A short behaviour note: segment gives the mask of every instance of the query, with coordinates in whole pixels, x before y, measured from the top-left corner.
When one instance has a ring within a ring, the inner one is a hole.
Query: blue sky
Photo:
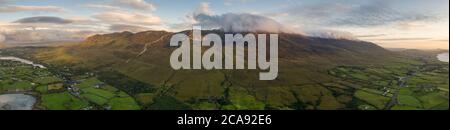
[[[147,13],[152,13],[158,15],[167,19],[178,19],[184,15],[184,13],[191,11],[199,6],[200,3],[206,2],[210,4],[211,8],[218,12],[243,12],[251,10],[255,10],[268,9],[267,7],[274,5],[279,5],[284,4],[277,0],[145,0],[153,4],[158,8],[154,11],[150,11]],[[90,0],[38,0],[40,1],[32,0],[12,0],[8,3],[15,5],[42,6],[53,6],[62,7],[68,10],[73,14],[86,16],[96,12],[97,10],[90,8],[83,7],[83,5],[94,4],[105,4],[115,1],[113,0],[98,0],[94,1]],[[26,11],[28,12],[6,13],[0,14],[2,20],[15,20],[21,17],[25,17],[27,16],[34,15],[32,11]],[[47,11],[48,15],[64,16],[64,14],[60,14],[48,12]]]
[[[386,47],[439,48],[448,49],[449,0],[443,0],[98,0],[94,1],[90,0],[0,0],[0,34],[9,39],[29,41],[36,40],[52,40],[55,36],[47,34],[31,39],[22,38],[17,34],[29,34],[24,31],[30,31],[45,33],[64,32],[60,34],[72,35],[68,39],[82,38],[86,35],[119,31],[165,30],[170,31],[178,31],[186,29],[195,24],[221,27],[243,25],[248,25],[255,18],[262,21],[251,23],[252,27],[240,26],[243,30],[283,28],[277,31],[286,31],[285,28],[292,32],[315,36],[337,38],[353,38],[370,41]],[[67,20],[73,22],[67,23],[55,22],[50,20]],[[17,22],[18,20],[27,21],[29,22]],[[67,38],[62,36],[57,36],[59,38]]]

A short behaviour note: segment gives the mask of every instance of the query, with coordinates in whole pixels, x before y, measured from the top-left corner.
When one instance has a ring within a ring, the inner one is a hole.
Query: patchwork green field
[[[130,62],[116,57],[110,57],[111,65],[103,64],[104,60],[95,56],[90,57],[83,60],[74,60],[81,63],[71,63],[60,61],[50,57],[59,57],[74,58],[72,54],[60,52],[60,48],[53,49],[47,48],[14,48],[2,51],[6,54],[26,58],[44,63],[48,68],[44,69],[9,61],[1,61],[0,74],[0,94],[17,93],[31,94],[38,99],[34,109],[65,110],[204,110],[448,110],[448,92],[449,80],[448,63],[436,61],[435,52],[423,53],[400,52],[391,57],[366,61],[354,60],[350,61],[325,59],[321,57],[313,57],[304,62],[303,59],[292,61],[281,59],[279,79],[272,81],[258,81],[257,71],[242,70],[236,71],[217,70],[207,71],[182,70],[178,71],[171,70],[165,62],[161,62],[161,58],[154,59],[151,54]],[[24,54],[19,52],[29,52]],[[344,62],[339,64],[334,62]]]
[[[18,62],[0,60],[0,94],[15,93],[24,93],[32,95],[37,98],[38,102],[34,105],[34,109],[51,110],[91,110],[89,109],[98,110],[137,110],[141,108],[136,101],[130,95],[98,80],[95,76],[89,75],[81,75],[70,77],[58,77],[62,74],[54,74],[48,69],[35,67]]]
[[[341,79],[358,87],[353,88],[357,91],[353,94],[356,98],[358,109],[381,109],[404,110],[431,110],[429,109],[445,110],[449,110],[449,97],[448,93],[449,79],[448,64],[429,61],[420,63],[411,63],[407,66],[400,67],[396,66],[372,67],[338,67],[329,71],[330,74]]]

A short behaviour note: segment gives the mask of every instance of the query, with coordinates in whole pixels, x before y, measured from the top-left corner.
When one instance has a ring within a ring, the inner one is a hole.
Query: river
[[[36,67],[43,68],[47,68],[44,66],[39,64],[35,64],[34,62],[24,59],[18,58],[19,57],[5,56],[0,56],[0,60],[4,60],[17,61],[22,63],[31,65]]]
[[[449,60],[449,53],[448,52],[446,53],[442,53],[437,56],[438,60],[442,61],[443,62],[447,62],[448,64]]]

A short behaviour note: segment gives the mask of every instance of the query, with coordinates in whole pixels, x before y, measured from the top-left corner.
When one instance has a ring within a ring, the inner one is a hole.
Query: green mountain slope
[[[407,68],[421,65],[419,60],[388,51],[372,43],[360,41],[316,38],[293,34],[280,34],[279,49],[279,77],[272,81],[260,81],[258,78],[259,70],[235,70],[231,71],[221,70],[184,70],[174,71],[169,64],[169,58],[171,53],[175,48],[168,46],[170,38],[174,33],[159,31],[148,31],[134,34],[126,32],[92,36],[82,43],[68,46],[36,49],[32,55],[33,58],[47,64],[60,68],[69,68],[75,70],[86,70],[98,74],[100,79],[134,96],[145,109],[356,109],[365,104],[375,105],[361,100],[361,90],[367,91],[383,89],[382,85],[376,86],[370,83],[359,83],[352,79],[359,79],[369,81],[375,79],[383,81],[397,80],[394,76],[380,76],[376,78],[372,76],[352,74],[353,78],[347,77],[343,79],[338,74],[345,74],[356,70],[338,69],[342,66],[357,66],[369,68],[378,68],[373,71],[385,71],[393,75],[406,73]],[[223,34],[223,32],[211,31],[204,31],[203,35],[212,32]],[[190,30],[181,33],[191,34]],[[387,103],[383,98],[381,105]]]

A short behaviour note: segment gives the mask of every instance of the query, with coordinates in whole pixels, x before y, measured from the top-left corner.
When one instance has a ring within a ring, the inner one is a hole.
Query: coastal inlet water
[[[449,53],[444,53],[440,54],[437,56],[438,60],[439,60],[443,62],[447,62],[448,64],[449,60]]]
[[[5,95],[0,95],[0,110],[32,110],[33,106],[36,102],[36,98],[32,96],[23,94],[3,94]]]

